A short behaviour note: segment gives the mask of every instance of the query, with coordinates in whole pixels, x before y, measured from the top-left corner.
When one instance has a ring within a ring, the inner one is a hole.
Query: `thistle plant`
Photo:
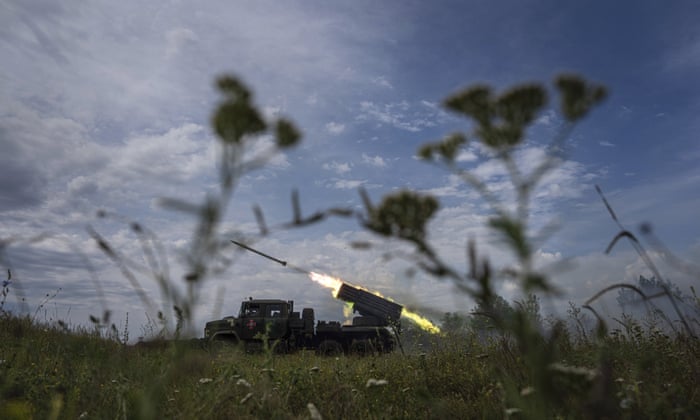
[[[268,122],[256,107],[250,90],[237,78],[227,75],[219,78],[215,84],[223,98],[212,114],[211,124],[219,146],[218,177],[218,191],[208,194],[199,205],[175,198],[163,198],[159,201],[166,208],[191,214],[198,220],[185,257],[184,293],[170,276],[165,251],[156,234],[138,222],[125,221],[139,240],[148,269],[139,271],[134,269],[137,265],[132,263],[93,228],[87,228],[100,248],[120,269],[124,277],[128,279],[147,310],[153,313],[157,310],[150,297],[145,292],[139,279],[145,275],[152,278],[158,285],[164,302],[171,306],[176,323],[175,328],[176,335],[191,327],[190,323],[199,298],[198,291],[207,277],[228,267],[230,262],[223,252],[229,244],[230,236],[240,236],[240,232],[222,232],[222,222],[234,193],[237,184],[244,175],[262,167],[279,152],[295,146],[301,140],[301,135],[292,122],[283,118]],[[255,212],[262,236],[268,233],[261,210],[256,207]],[[167,327],[169,320],[167,315],[168,307],[157,311],[157,317]],[[103,211],[97,215],[121,220],[118,216],[109,214]],[[258,147],[262,141],[264,147]]]
[[[606,97],[606,88],[573,75],[562,75],[555,80],[554,86],[559,95],[559,111],[565,121],[547,146],[547,154],[528,173],[517,163],[516,154],[524,143],[527,130],[548,105],[548,92],[541,84],[523,84],[497,95],[488,85],[478,85],[459,91],[442,102],[447,110],[471,121],[474,128],[470,133],[452,133],[439,141],[422,145],[417,154],[424,160],[448,171],[476,190],[490,207],[492,215],[487,226],[499,235],[507,245],[515,262],[512,266],[495,269],[488,257],[480,256],[475,242],[471,240],[465,245],[470,270],[463,272],[439,254],[426,235],[427,224],[440,205],[435,197],[404,191],[385,196],[378,206],[373,206],[365,194],[366,213],[364,224],[367,229],[384,237],[395,238],[413,244],[418,267],[427,273],[451,281],[460,290],[475,300],[482,310],[478,315],[487,317],[505,335],[513,338],[519,352],[530,373],[528,382],[511,379],[506,371],[501,372],[506,388],[506,407],[530,417],[550,415],[566,400],[567,384],[577,389],[581,380],[592,386],[593,377],[574,378],[576,370],[560,368],[556,339],[545,337],[536,327],[526,305],[519,305],[507,316],[495,308],[499,298],[495,292],[495,280],[506,277],[514,281],[524,296],[538,293],[550,295],[558,292],[546,274],[536,269],[534,258],[538,241],[546,232],[533,232],[530,215],[534,192],[545,176],[559,165],[565,152],[565,142],[575,125]],[[513,197],[503,197],[456,159],[460,152],[472,142],[476,142],[505,168],[512,186]]]

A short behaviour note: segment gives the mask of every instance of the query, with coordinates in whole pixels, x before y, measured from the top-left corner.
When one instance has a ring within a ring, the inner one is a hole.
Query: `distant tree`
[[[582,308],[574,304],[574,302],[569,301],[569,309],[567,309],[568,319],[568,327],[571,331],[575,331],[577,338],[587,341],[589,337],[589,332],[593,330],[594,326],[593,318],[586,313],[582,312]]]
[[[524,315],[528,322],[530,322],[534,327],[541,328],[543,324],[543,318],[541,314],[541,308],[539,298],[534,294],[529,294],[525,299],[519,300],[514,301],[514,306],[520,310]]]
[[[488,302],[480,302],[471,312],[471,316],[469,322],[469,327],[481,336],[490,335],[491,333],[503,330],[505,325],[509,324],[512,320],[514,315],[514,309],[501,295],[496,295]]]
[[[640,274],[636,285],[644,294],[647,298],[652,297],[656,298],[665,294],[667,290],[675,299],[684,300],[683,294],[677,286],[668,281],[659,280],[653,276],[648,278]],[[626,309],[635,309],[643,306],[645,302],[643,297],[633,289],[625,288],[620,288],[616,299],[624,311]]]
[[[658,279],[654,276],[648,278],[642,275],[640,275],[635,285],[645,296],[640,295],[636,290],[628,288],[619,288],[616,300],[624,312],[629,311],[650,311],[661,312],[672,317],[676,312],[672,310],[669,299],[672,298],[684,317],[696,318],[700,317],[700,305],[695,297],[683,293],[677,285],[668,280],[664,280]]]
[[[468,324],[469,318],[465,315],[458,313],[447,312],[443,316],[441,320],[441,329],[445,334],[455,336],[463,334],[466,332],[466,328]]]
[[[539,298],[534,294],[530,294],[524,299],[518,300],[514,300],[512,304],[501,296],[497,295],[492,299],[489,305],[481,303],[476,306],[472,311],[468,323],[469,328],[483,336],[485,334],[489,334],[495,331],[501,331],[510,329],[517,316],[521,317],[534,328],[541,329],[543,325],[543,318],[540,311],[540,307]]]

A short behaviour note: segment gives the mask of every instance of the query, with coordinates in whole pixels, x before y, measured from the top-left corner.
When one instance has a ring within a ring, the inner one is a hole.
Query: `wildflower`
[[[199,381],[200,384],[206,384],[211,382],[214,380],[211,378],[200,378]]]
[[[316,407],[313,403],[308,403],[307,406],[308,411],[309,409],[309,414],[312,420],[322,420],[322,417],[320,413]]]
[[[530,386],[523,388],[520,393],[521,396],[528,396],[534,393],[535,392],[535,388]]]
[[[369,379],[366,384],[367,389],[368,388],[376,386],[383,386],[388,385],[388,381],[384,379]]]
[[[515,414],[517,414],[521,412],[522,410],[518,408],[509,408],[505,410],[506,417],[509,417]]]
[[[313,373],[321,371],[319,370],[321,369],[317,366],[312,366],[314,367],[310,368],[310,372]]]
[[[81,419],[83,419],[87,417],[88,415],[87,411],[85,411],[81,413],[78,418]]]
[[[590,381],[592,381],[599,373],[594,369],[590,369],[583,367],[574,366],[570,366],[560,363],[553,363],[548,367],[552,370],[555,371],[572,376],[582,377]]]
[[[238,382],[237,380],[236,385],[242,386],[248,388],[252,387],[251,386],[251,384],[247,381],[246,380],[241,378],[242,379],[238,379]]]
[[[240,404],[245,404],[251,397],[252,399],[253,394],[252,392],[249,392],[245,397],[240,400]]]

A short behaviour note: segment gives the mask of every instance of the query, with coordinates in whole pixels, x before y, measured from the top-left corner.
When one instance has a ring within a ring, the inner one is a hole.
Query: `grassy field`
[[[287,355],[245,354],[233,349],[210,351],[191,342],[130,346],[89,331],[70,331],[58,325],[40,325],[28,319],[4,315],[0,322],[0,418],[308,418],[500,418],[511,416],[518,418],[697,418],[700,413],[700,370],[697,339],[672,338],[657,332],[643,332],[631,337],[614,331],[603,339],[575,340],[567,334],[556,339],[556,351],[563,355],[562,362],[544,372],[558,389],[538,389],[542,372],[534,372],[511,341],[502,337],[481,345],[474,337],[435,337],[428,350],[373,357],[317,357],[312,351]]]

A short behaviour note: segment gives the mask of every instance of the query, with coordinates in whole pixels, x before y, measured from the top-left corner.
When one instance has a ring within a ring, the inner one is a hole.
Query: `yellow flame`
[[[309,272],[310,279],[315,282],[327,288],[332,289],[332,294],[334,298],[337,297],[339,290],[343,283],[342,281],[336,278],[327,275],[321,274],[314,272]]]
[[[433,334],[437,334],[440,333],[440,329],[429,320],[413,312],[409,311],[405,308],[402,311],[402,317],[408,318],[421,328],[424,330]]]
[[[352,302],[346,302],[343,308],[343,314],[347,322],[348,321],[352,321],[353,315],[354,310]]]
[[[314,272],[309,272],[310,279],[324,287],[332,289],[332,296],[337,299],[337,295],[343,283],[343,281],[337,278],[330,276]],[[429,320],[404,308],[402,310],[401,316],[410,320],[424,330],[434,334],[440,333],[440,329]],[[393,302],[393,299],[383,296],[381,293],[359,286],[352,285],[375,295]],[[348,302],[344,308],[344,315],[349,318],[352,314],[352,304]]]

